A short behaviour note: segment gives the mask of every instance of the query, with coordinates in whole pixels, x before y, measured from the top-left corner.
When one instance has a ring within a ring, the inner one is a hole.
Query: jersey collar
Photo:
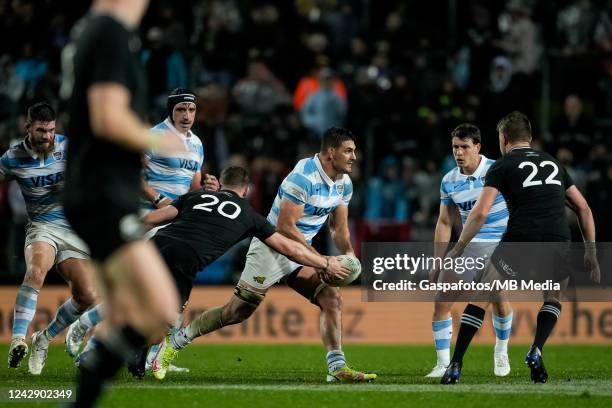
[[[335,183],[325,172],[320,161],[318,154],[316,154],[313,158],[315,165],[320,173],[323,180],[330,186],[334,185]]]
[[[459,167],[457,167],[457,170],[460,176],[464,178],[479,178],[485,175],[483,173],[486,166],[486,163],[488,159],[483,155],[479,155],[480,157],[480,162],[473,174],[467,175],[462,173]]]
[[[520,147],[515,147],[511,149],[508,153],[508,154],[513,152],[517,150],[533,149],[532,148],[532,146],[518,146]]]

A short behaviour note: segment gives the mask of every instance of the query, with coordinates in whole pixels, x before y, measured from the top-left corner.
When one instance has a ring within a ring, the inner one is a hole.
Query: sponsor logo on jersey
[[[498,264],[498,265],[507,276],[510,276],[515,277],[517,274],[517,272],[513,270],[513,268],[507,263],[502,259],[499,259]]]
[[[332,207],[328,208],[315,207],[315,208],[313,211],[313,215],[321,217],[326,215],[333,211],[336,208]]]
[[[458,207],[465,211],[470,211],[475,206],[476,202],[475,200],[473,201],[469,201],[461,203],[456,203],[457,207]]]
[[[43,187],[59,183],[64,180],[64,172],[60,172],[52,174],[44,175],[34,177],[30,177],[30,181],[34,187]]]
[[[344,184],[337,184],[336,187],[336,189],[339,194],[343,194],[344,188]]]
[[[183,159],[179,159],[179,163],[180,167],[181,168],[193,171],[199,171],[199,162],[193,160]]]

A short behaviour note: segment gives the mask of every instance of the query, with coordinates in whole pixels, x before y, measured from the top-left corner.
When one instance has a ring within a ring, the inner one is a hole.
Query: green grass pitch
[[[345,352],[351,365],[377,373],[380,377],[374,384],[325,384],[325,369],[324,352],[321,346],[299,345],[216,345],[196,344],[179,353],[176,365],[190,368],[190,373],[169,373],[165,381],[159,382],[149,375],[143,380],[133,380],[125,370],[121,372],[100,403],[104,407],[237,407],[355,407],[359,406],[375,408],[399,406],[463,408],[472,406],[487,407],[612,407],[612,346],[547,346],[543,355],[551,378],[548,384],[530,384],[528,370],[523,361],[527,346],[510,346],[511,374],[505,378],[494,377],[492,370],[492,346],[473,346],[465,358],[461,383],[453,386],[443,386],[434,381],[423,377],[434,364],[435,353],[432,346],[345,346]],[[18,370],[0,369],[0,388],[60,388],[73,387],[76,370],[61,345],[52,346],[43,375],[34,378],[27,373],[27,360]],[[0,403],[1,406],[22,407],[35,404]],[[6,359],[8,345],[0,345],[1,358]]]

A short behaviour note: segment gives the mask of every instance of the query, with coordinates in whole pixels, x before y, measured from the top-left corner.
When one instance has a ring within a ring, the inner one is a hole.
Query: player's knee
[[[251,308],[257,308],[262,301],[265,297],[265,294],[259,293],[240,283],[235,287],[234,293],[235,297],[242,302],[230,302],[232,303],[241,304],[243,303],[247,305],[251,306]]]
[[[47,271],[37,265],[28,265],[24,279],[24,283],[29,286],[36,288],[41,288],[44,282],[47,272]]]
[[[315,300],[319,306],[322,310],[327,310],[342,311],[342,297],[339,288],[329,286],[325,286],[318,295]]]
[[[250,317],[265,297],[265,295],[254,291],[244,285],[238,284],[235,289],[234,294],[234,299],[223,308],[222,319],[224,325],[227,325],[239,323]]]
[[[96,297],[95,287],[93,283],[89,285],[81,285],[79,286],[73,285],[71,291],[73,300],[76,304],[79,310],[79,311],[83,311],[94,305]]]

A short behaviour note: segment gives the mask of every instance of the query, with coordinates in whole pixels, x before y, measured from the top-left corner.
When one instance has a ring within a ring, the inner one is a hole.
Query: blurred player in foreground
[[[167,268],[153,244],[142,239],[144,230],[138,215],[141,190],[142,152],[148,149],[156,153],[185,151],[183,142],[173,133],[151,132],[142,120],[147,106],[145,80],[140,62],[140,40],[137,34],[138,25],[148,5],[148,0],[94,0],[88,14],[75,25],[72,32],[72,42],[64,48],[62,58],[64,72],[62,96],[70,96],[68,133],[71,137],[66,174],[65,208],[67,219],[89,246],[92,257],[98,264],[101,279],[105,287],[104,300],[108,315],[106,327],[97,336],[100,344],[86,361],[82,361],[76,406],[92,406],[100,395],[104,384],[147,343],[160,340],[175,322],[178,315],[178,296]]]

